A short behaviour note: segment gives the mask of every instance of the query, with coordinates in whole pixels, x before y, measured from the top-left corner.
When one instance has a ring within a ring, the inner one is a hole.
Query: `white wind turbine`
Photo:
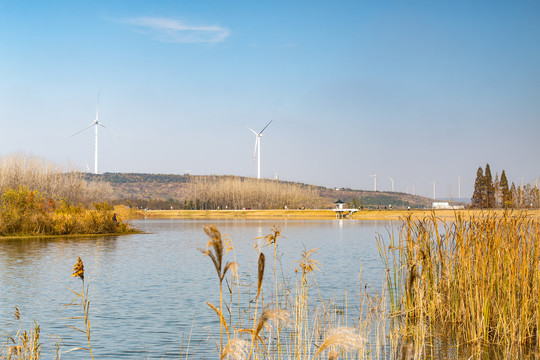
[[[98,174],[98,127],[101,126],[106,129],[110,131],[118,137],[120,138],[120,136],[110,129],[106,127],[105,126],[105,125],[98,120],[99,108],[99,103],[100,91],[98,94],[98,100],[96,112],[96,117],[92,124],[89,126],[77,132],[70,136],[72,137],[94,126],[95,128],[95,141],[94,158],[95,156],[94,163],[94,174]]]
[[[392,179],[389,175],[388,178],[391,182],[391,191],[394,192],[394,179]]]
[[[256,153],[258,158],[257,161],[258,164],[257,169],[257,178],[260,179],[260,159],[261,155],[260,150],[260,139],[262,136],[263,131],[274,121],[272,120],[258,133],[252,129],[248,127],[249,131],[250,130],[254,133],[256,137],[255,146],[253,157],[253,162],[255,158]]]
[[[377,191],[377,186],[376,186],[377,184],[376,179],[377,175],[376,174],[372,175],[368,175],[374,178],[374,191]]]
[[[433,199],[436,199],[436,182],[435,180],[432,182],[433,186]]]

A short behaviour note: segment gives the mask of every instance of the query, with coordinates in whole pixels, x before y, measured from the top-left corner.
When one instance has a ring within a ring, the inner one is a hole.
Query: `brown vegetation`
[[[128,223],[122,221],[116,214],[113,208],[106,203],[94,203],[94,209],[89,209],[78,206],[73,206],[62,200],[57,202],[53,199],[45,197],[35,190],[31,190],[21,185],[17,190],[11,189],[5,190],[0,197],[0,236],[34,236],[57,235],[125,233],[134,231]]]

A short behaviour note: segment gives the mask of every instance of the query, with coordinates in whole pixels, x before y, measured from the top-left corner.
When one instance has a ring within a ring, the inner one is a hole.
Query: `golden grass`
[[[230,218],[247,219],[277,219],[281,218],[286,219],[312,220],[336,219],[335,211],[327,209],[307,209],[305,210],[157,210],[135,211],[131,214],[132,218],[142,217],[155,218],[176,218],[199,219],[226,219]],[[428,217],[434,212],[439,219],[451,221],[458,215],[463,219],[469,219],[472,217],[477,217],[486,210],[378,210],[360,210],[350,217],[350,219],[357,220],[391,220],[400,221],[410,216],[413,219],[422,219]],[[527,216],[540,219],[540,210],[537,209],[533,210],[523,210]],[[495,214],[503,214],[505,210],[490,210]]]

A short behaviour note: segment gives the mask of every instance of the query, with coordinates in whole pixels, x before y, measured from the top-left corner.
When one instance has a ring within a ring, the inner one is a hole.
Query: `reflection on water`
[[[215,316],[204,301],[218,302],[219,296],[217,277],[209,259],[202,256],[198,248],[204,248],[208,240],[202,229],[206,221],[190,220],[144,220],[134,224],[148,233],[113,237],[0,240],[0,335],[17,332],[18,324],[12,315],[15,305],[20,309],[24,328],[29,329],[34,318],[41,326],[45,354],[50,354],[54,335],[59,335],[65,343],[64,351],[75,346],[84,346],[85,337],[64,326],[69,322],[62,317],[77,315],[72,307],[63,311],[63,306],[74,297],[69,289],[80,291],[81,281],[70,276],[78,255],[84,260],[86,278],[90,284],[92,338],[95,357],[102,359],[144,359],[178,358],[184,336],[184,351],[191,335],[190,350],[197,352],[197,358],[216,358],[215,342],[210,337],[220,328]],[[382,287],[384,274],[376,245],[375,236],[377,232],[385,234],[392,224],[388,222],[362,222],[350,220],[323,221],[277,220],[220,220],[212,222],[234,242],[236,261],[240,264],[241,277],[255,274],[257,255],[254,244],[264,245],[262,238],[275,225],[281,226],[283,236],[278,244],[284,273],[292,277],[303,249],[319,248],[313,257],[320,262],[321,271],[316,274],[318,285],[325,297],[342,298],[346,290],[350,294],[367,283],[377,289]],[[89,358],[86,352],[69,353],[69,359]],[[263,248],[269,260],[272,256],[271,248]],[[273,271],[267,270],[267,279],[271,279]],[[363,282],[359,284],[359,275],[362,270]],[[267,281],[270,293],[272,281]]]

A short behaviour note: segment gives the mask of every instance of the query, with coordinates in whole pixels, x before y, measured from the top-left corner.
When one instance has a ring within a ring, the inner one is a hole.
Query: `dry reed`
[[[410,218],[405,219],[397,242],[392,235],[388,246],[379,238],[380,252],[388,271],[388,292],[394,315],[403,319],[407,329],[406,337],[416,337],[415,344],[422,343],[429,334],[445,333],[458,344],[500,345],[506,350],[521,346],[538,348],[538,331],[540,324],[540,303],[538,297],[540,290],[540,223],[538,219],[528,217],[522,212],[506,212],[501,215],[486,212],[478,216],[471,216],[467,222],[459,216],[452,222],[441,222],[435,215],[416,222]]]
[[[94,359],[91,343],[91,335],[90,312],[90,302],[88,298],[89,285],[87,281],[85,289],[85,274],[83,262],[79,256],[74,266],[72,276],[73,277],[81,279],[82,283],[82,288],[81,292],[77,292],[70,289],[71,292],[77,296],[69,303],[64,307],[66,308],[73,306],[82,306],[82,316],[76,316],[64,318],[64,319],[75,320],[83,320],[84,324],[84,329],[69,325],[65,325],[79,332],[85,333],[88,347],[78,347],[70,349],[66,353],[77,350],[84,350],[88,351],[92,360]],[[81,303],[75,303],[80,299]]]

